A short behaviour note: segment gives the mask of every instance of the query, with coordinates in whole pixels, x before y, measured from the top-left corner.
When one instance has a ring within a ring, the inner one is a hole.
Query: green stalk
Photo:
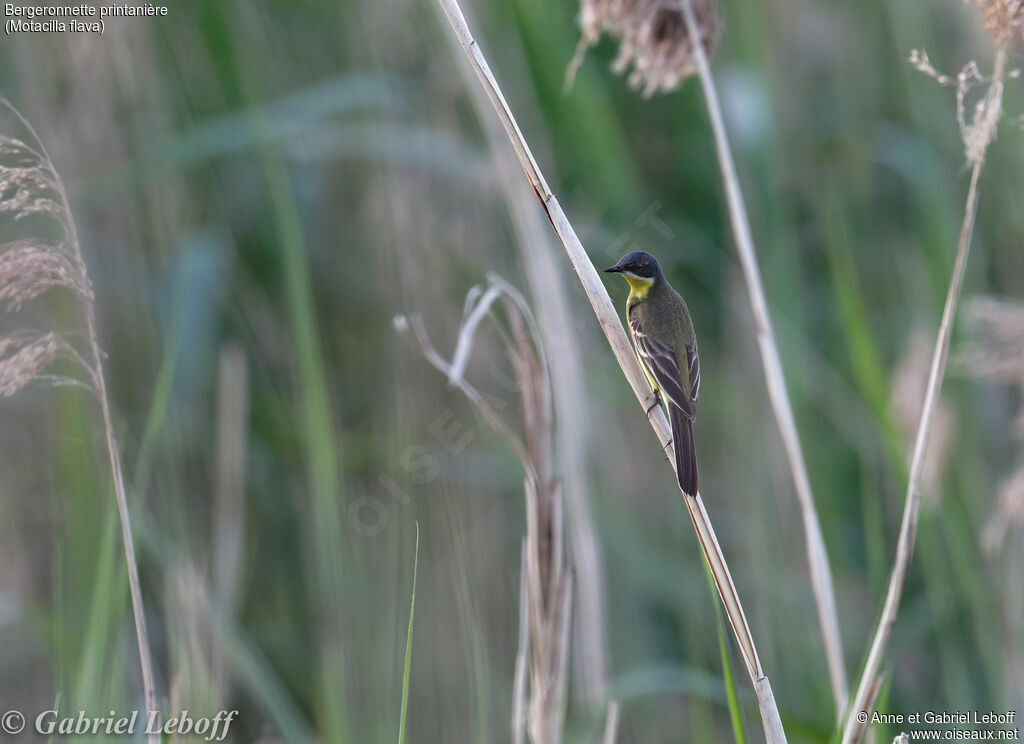
[[[419,522],[415,521],[416,535],[414,559],[414,568],[411,597],[409,621],[407,634],[403,680],[399,735],[398,744],[404,744],[406,731],[406,724],[411,664],[416,589],[418,569],[419,535],[420,537]]]

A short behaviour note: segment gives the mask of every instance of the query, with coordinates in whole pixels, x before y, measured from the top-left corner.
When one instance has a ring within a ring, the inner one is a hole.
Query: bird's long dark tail
[[[697,464],[692,429],[692,423],[681,410],[669,404],[675,462],[676,464],[678,483],[683,492],[691,496],[696,496],[698,489],[698,481]]]

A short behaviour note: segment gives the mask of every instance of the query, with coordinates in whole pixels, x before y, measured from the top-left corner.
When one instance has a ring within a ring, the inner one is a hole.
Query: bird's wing
[[[687,359],[689,370],[690,392],[690,398],[695,404],[699,396],[700,380],[700,367],[696,341],[695,339],[693,342],[686,345]]]
[[[679,408],[688,419],[693,420],[695,416],[695,396],[691,397],[685,390],[676,354],[673,347],[650,336],[645,332],[636,313],[630,313],[629,325],[640,359],[656,382],[667,401]],[[693,345],[687,345],[689,364],[689,370],[697,371],[699,383],[699,366],[696,360],[696,349]],[[689,351],[693,346],[692,355]]]

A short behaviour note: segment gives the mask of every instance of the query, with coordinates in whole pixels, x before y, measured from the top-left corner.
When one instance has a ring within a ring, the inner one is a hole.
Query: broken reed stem
[[[537,313],[545,322],[540,330],[548,355],[555,419],[554,431],[569,518],[566,523],[577,592],[574,635],[575,668],[572,679],[578,699],[593,707],[605,703],[608,667],[605,634],[604,562],[589,503],[585,457],[587,414],[583,365],[580,342],[574,330],[565,286],[560,277],[557,248],[553,246],[547,224],[524,189],[515,181],[516,159],[508,152],[502,125],[489,114],[490,106],[484,91],[473,84],[471,69],[459,65],[494,161],[502,195],[506,204],[523,262],[524,272]]]
[[[456,387],[468,397],[520,458],[525,471],[526,535],[522,549],[519,640],[513,685],[513,714],[511,723],[514,742],[521,743],[526,733],[533,744],[559,744],[563,739],[574,578],[565,561],[561,480],[551,470],[552,431],[553,423],[550,376],[538,326],[524,297],[515,288],[491,272],[487,290],[474,287],[468,295],[456,346],[450,364],[434,348],[419,317],[396,316],[395,329]],[[473,348],[475,333],[486,316],[498,321],[492,306],[501,299],[507,314],[508,329],[495,323],[515,371],[522,421],[521,439],[465,378],[466,365]]]
[[[148,715],[159,711],[156,700],[153,665],[140,582],[124,482],[110,410],[95,319],[94,308],[91,300],[83,300],[89,346],[93,364],[88,365],[102,414],[107,452],[121,526],[131,599],[142,673],[143,689]],[[28,121],[4,99],[0,99],[17,117],[39,145],[40,151],[52,173],[63,211],[70,244],[82,272],[83,281],[87,284],[86,268],[64,183],[54,166],[42,140]],[[149,744],[160,744],[160,734],[156,732],[148,734]]]
[[[979,185],[988,145],[995,134],[991,131],[974,161],[955,260],[931,363],[928,382],[910,468],[905,505],[897,546],[897,551],[885,601],[858,686],[847,716],[841,744],[853,744],[860,740],[867,726],[857,721],[856,715],[862,711],[870,714],[873,707],[872,693],[890,635],[897,616],[903,589],[913,552],[920,510],[920,485],[926,458],[928,441],[948,358],[951,334],[968,259],[979,199]],[[1006,69],[1007,51],[1005,46],[997,49],[993,76],[986,105],[1001,108],[1003,85]]]
[[[472,36],[457,0],[437,0],[499,117],[533,188],[579,277],[617,361],[639,402],[646,407],[653,401],[653,394],[643,374],[609,295],[558,201],[549,188],[477,43]],[[758,699],[767,740],[771,744],[787,741],[768,678],[764,675],[740,601],[699,494],[684,499],[729,617]],[[648,417],[663,447],[670,441],[668,422],[660,407],[653,407]]]
[[[841,717],[848,695],[847,675],[844,662],[834,588],[824,541],[783,372],[782,366],[768,309],[748,218],[732,155],[714,80],[712,76],[690,0],[681,0],[714,137],[733,231],[757,329],[757,336],[770,399],[790,465],[803,521],[811,582],[828,663],[837,720]]]

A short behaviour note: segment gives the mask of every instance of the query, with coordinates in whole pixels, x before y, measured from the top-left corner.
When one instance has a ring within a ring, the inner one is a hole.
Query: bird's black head
[[[643,251],[634,251],[623,256],[616,265],[603,270],[608,273],[620,273],[634,276],[638,278],[652,280],[660,279],[663,275],[660,265],[653,255]]]

